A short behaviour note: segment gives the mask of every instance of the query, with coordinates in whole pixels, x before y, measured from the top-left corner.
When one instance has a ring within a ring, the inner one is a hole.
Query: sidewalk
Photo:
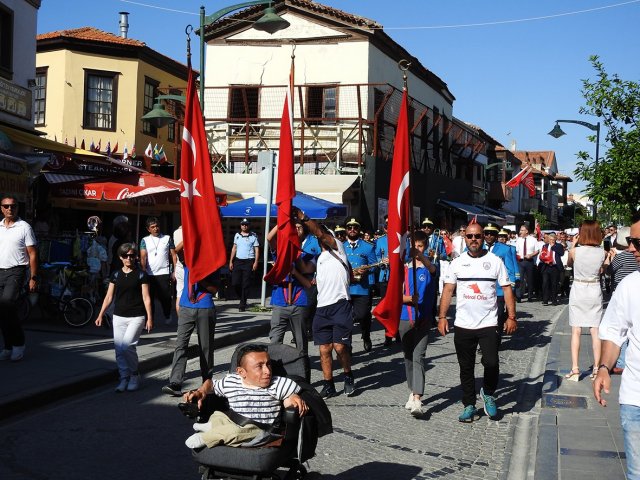
[[[0,362],[0,421],[22,412],[72,396],[100,385],[111,382],[115,385],[118,377],[111,330],[90,324],[78,329],[70,327],[62,320],[32,318],[25,323],[26,347],[24,360],[17,362]],[[217,320],[214,347],[220,348],[265,335],[269,332],[270,313],[238,312],[237,301],[217,301]],[[137,349],[140,360],[140,371],[144,373],[171,364],[175,345],[176,321],[168,326],[159,321],[150,333],[143,332]],[[195,331],[190,341],[189,358],[197,356],[197,336]]]
[[[569,325],[568,308],[565,309],[557,323],[551,339],[544,378],[537,444],[535,480],[558,479],[565,480],[606,478],[610,480],[625,479],[626,465],[622,430],[620,424],[618,397],[621,375],[612,375],[611,393],[607,397],[607,408],[599,406],[593,396],[592,383],[589,376],[593,360],[590,335],[586,327],[582,333],[579,363],[582,373],[579,382],[565,380],[564,376],[571,369],[570,343],[572,330]]]

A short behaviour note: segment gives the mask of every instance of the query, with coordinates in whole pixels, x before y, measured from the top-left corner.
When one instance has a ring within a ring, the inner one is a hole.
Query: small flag
[[[66,136],[64,141],[65,145],[68,145],[68,139]]]
[[[114,147],[111,152],[113,154],[115,154],[118,150],[118,143],[116,140],[116,143]]]
[[[144,155],[149,158],[153,158],[153,149],[151,144],[150,142],[144,152]]]
[[[125,142],[123,153],[122,160],[126,160],[127,159],[129,155],[128,152],[127,145]]]
[[[156,157],[160,164],[167,164],[168,162],[168,160],[166,154],[162,145],[158,151],[157,156],[158,157]]]
[[[110,141],[108,141],[107,144],[106,151],[106,155],[109,157],[111,157],[111,150]]]
[[[542,234],[539,222],[535,218],[535,232],[538,240],[541,240],[543,235]]]
[[[74,137],[74,148],[77,148],[77,140],[75,136]]]
[[[93,139],[92,140],[89,148],[91,152],[95,152],[96,150],[95,145]]]
[[[99,141],[96,147],[96,152],[101,152],[101,139],[99,139]]]
[[[85,145],[85,141],[86,140],[82,139],[81,146],[80,148],[83,150],[87,149],[86,148]]]
[[[131,158],[134,159],[135,159],[137,154],[136,151],[135,143],[132,147],[131,154]]]
[[[531,168],[528,164],[526,167],[522,169],[519,173],[506,183],[506,186],[513,188],[517,187],[519,184],[523,183],[528,190],[530,197],[535,196],[536,191],[534,178],[532,172]]]

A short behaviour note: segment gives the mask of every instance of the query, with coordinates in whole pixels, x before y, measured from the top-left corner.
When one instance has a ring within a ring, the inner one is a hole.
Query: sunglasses
[[[632,244],[636,250],[640,251],[640,238],[632,237],[630,236],[625,238],[628,244]]]
[[[1,207],[7,209],[14,209],[18,207],[18,205],[16,204],[2,204]]]
[[[359,227],[357,226],[347,226],[346,229],[349,230],[359,230]]]
[[[496,236],[496,232],[490,231],[488,232],[484,232],[484,236]]]
[[[133,254],[125,254],[127,255],[123,255],[122,258],[133,259],[137,258],[137,255]]]
[[[482,239],[483,235],[482,233],[478,233],[476,234],[467,234],[465,235],[467,239]]]

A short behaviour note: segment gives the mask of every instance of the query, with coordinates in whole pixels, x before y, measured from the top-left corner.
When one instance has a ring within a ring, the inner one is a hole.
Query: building
[[[438,205],[440,199],[473,203],[473,166],[488,146],[479,131],[453,118],[454,97],[444,81],[388,36],[376,21],[306,0],[282,0],[273,3],[277,13],[291,24],[287,29],[271,34],[252,29],[250,24],[262,15],[262,6],[248,8],[205,27],[206,54],[204,114],[214,166],[216,186],[242,196],[255,196],[259,152],[278,149],[280,120],[292,55],[295,55],[294,143],[297,187],[304,192],[344,204],[369,227],[377,227],[386,211],[393,144],[403,84],[402,72],[397,65],[403,59],[411,63],[407,72],[410,101],[409,120],[411,131],[414,201],[417,217],[429,216],[445,223],[449,218]]]
[[[143,42],[128,37],[128,21],[126,15],[121,20],[121,34],[117,35],[90,27],[44,33],[37,36],[36,79],[34,116],[36,128],[46,133],[49,139],[55,139],[78,147],[83,145],[88,150],[92,144],[99,151],[121,159],[126,145],[130,164],[137,167],[145,167],[143,153],[149,144],[163,150],[169,163],[175,164],[180,151],[179,124],[161,129],[141,120],[142,116],[152,109],[157,96],[162,93],[183,95],[188,73],[187,66],[152,49]],[[136,160],[130,157],[134,144],[137,152]],[[171,108],[180,110],[181,106],[172,101]]]

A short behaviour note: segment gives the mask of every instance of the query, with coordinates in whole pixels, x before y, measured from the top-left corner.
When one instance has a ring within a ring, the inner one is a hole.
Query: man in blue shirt
[[[249,219],[245,218],[240,222],[241,231],[235,234],[229,261],[229,270],[231,271],[232,283],[240,300],[239,307],[239,311],[245,311],[247,304],[248,293],[253,273],[257,270],[259,257],[259,244],[257,235],[249,230],[250,224]]]
[[[508,276],[513,288],[515,288],[515,284],[520,275],[515,252],[515,249],[508,245],[497,241],[499,230],[495,224],[488,223],[484,230],[484,248],[499,257],[503,262],[506,268]],[[496,288],[498,311],[498,331],[502,334],[507,317],[503,288],[496,281]]]
[[[383,228],[384,234],[377,239],[375,243],[375,252],[377,261],[381,262],[388,259],[389,254],[388,249],[388,239],[387,235],[388,219],[388,215],[384,215],[384,224]],[[386,294],[389,276],[389,270],[387,265],[382,265],[379,270],[378,279],[378,286],[380,297],[383,298]]]
[[[434,224],[427,216],[422,222],[422,231],[427,235],[426,254],[431,260],[436,267],[436,271],[432,278],[435,285],[439,285],[440,275],[440,261],[448,259],[444,242],[440,235],[434,232]],[[437,306],[438,288],[434,288],[433,291],[432,314],[432,318],[434,322],[437,315]]]
[[[183,382],[188,358],[187,351],[192,331],[196,329],[198,337],[198,343],[200,350],[200,363],[201,375],[203,382],[213,377],[213,361],[216,314],[213,296],[217,290],[217,286],[214,280],[215,273],[196,284],[193,291],[189,292],[189,270],[185,264],[184,269],[184,286],[180,300],[179,306],[177,336],[169,383],[162,388],[162,392],[172,396],[182,396],[181,386]]]
[[[360,239],[361,225],[355,218],[351,218],[346,224],[347,234],[347,241],[344,242],[344,247],[347,258],[353,270],[354,275],[361,277],[358,281],[351,284],[349,290],[353,307],[354,323],[360,323],[364,350],[367,352],[371,351],[372,345],[370,337],[371,325],[371,312],[372,308],[371,287],[374,278],[373,269],[363,269],[358,267],[376,264],[376,258],[374,246],[368,242]]]
[[[315,270],[314,255],[303,250],[292,266],[291,273],[283,282],[273,285],[271,303],[273,307],[271,320],[269,337],[271,343],[282,343],[287,329],[291,330],[297,348],[306,354],[308,353],[307,332],[305,321],[308,317],[309,306],[307,292],[311,285]],[[277,234],[277,225],[269,233],[267,238],[273,255],[275,258]],[[310,236],[306,235],[303,223],[296,223],[299,237],[303,237],[301,244]]]

